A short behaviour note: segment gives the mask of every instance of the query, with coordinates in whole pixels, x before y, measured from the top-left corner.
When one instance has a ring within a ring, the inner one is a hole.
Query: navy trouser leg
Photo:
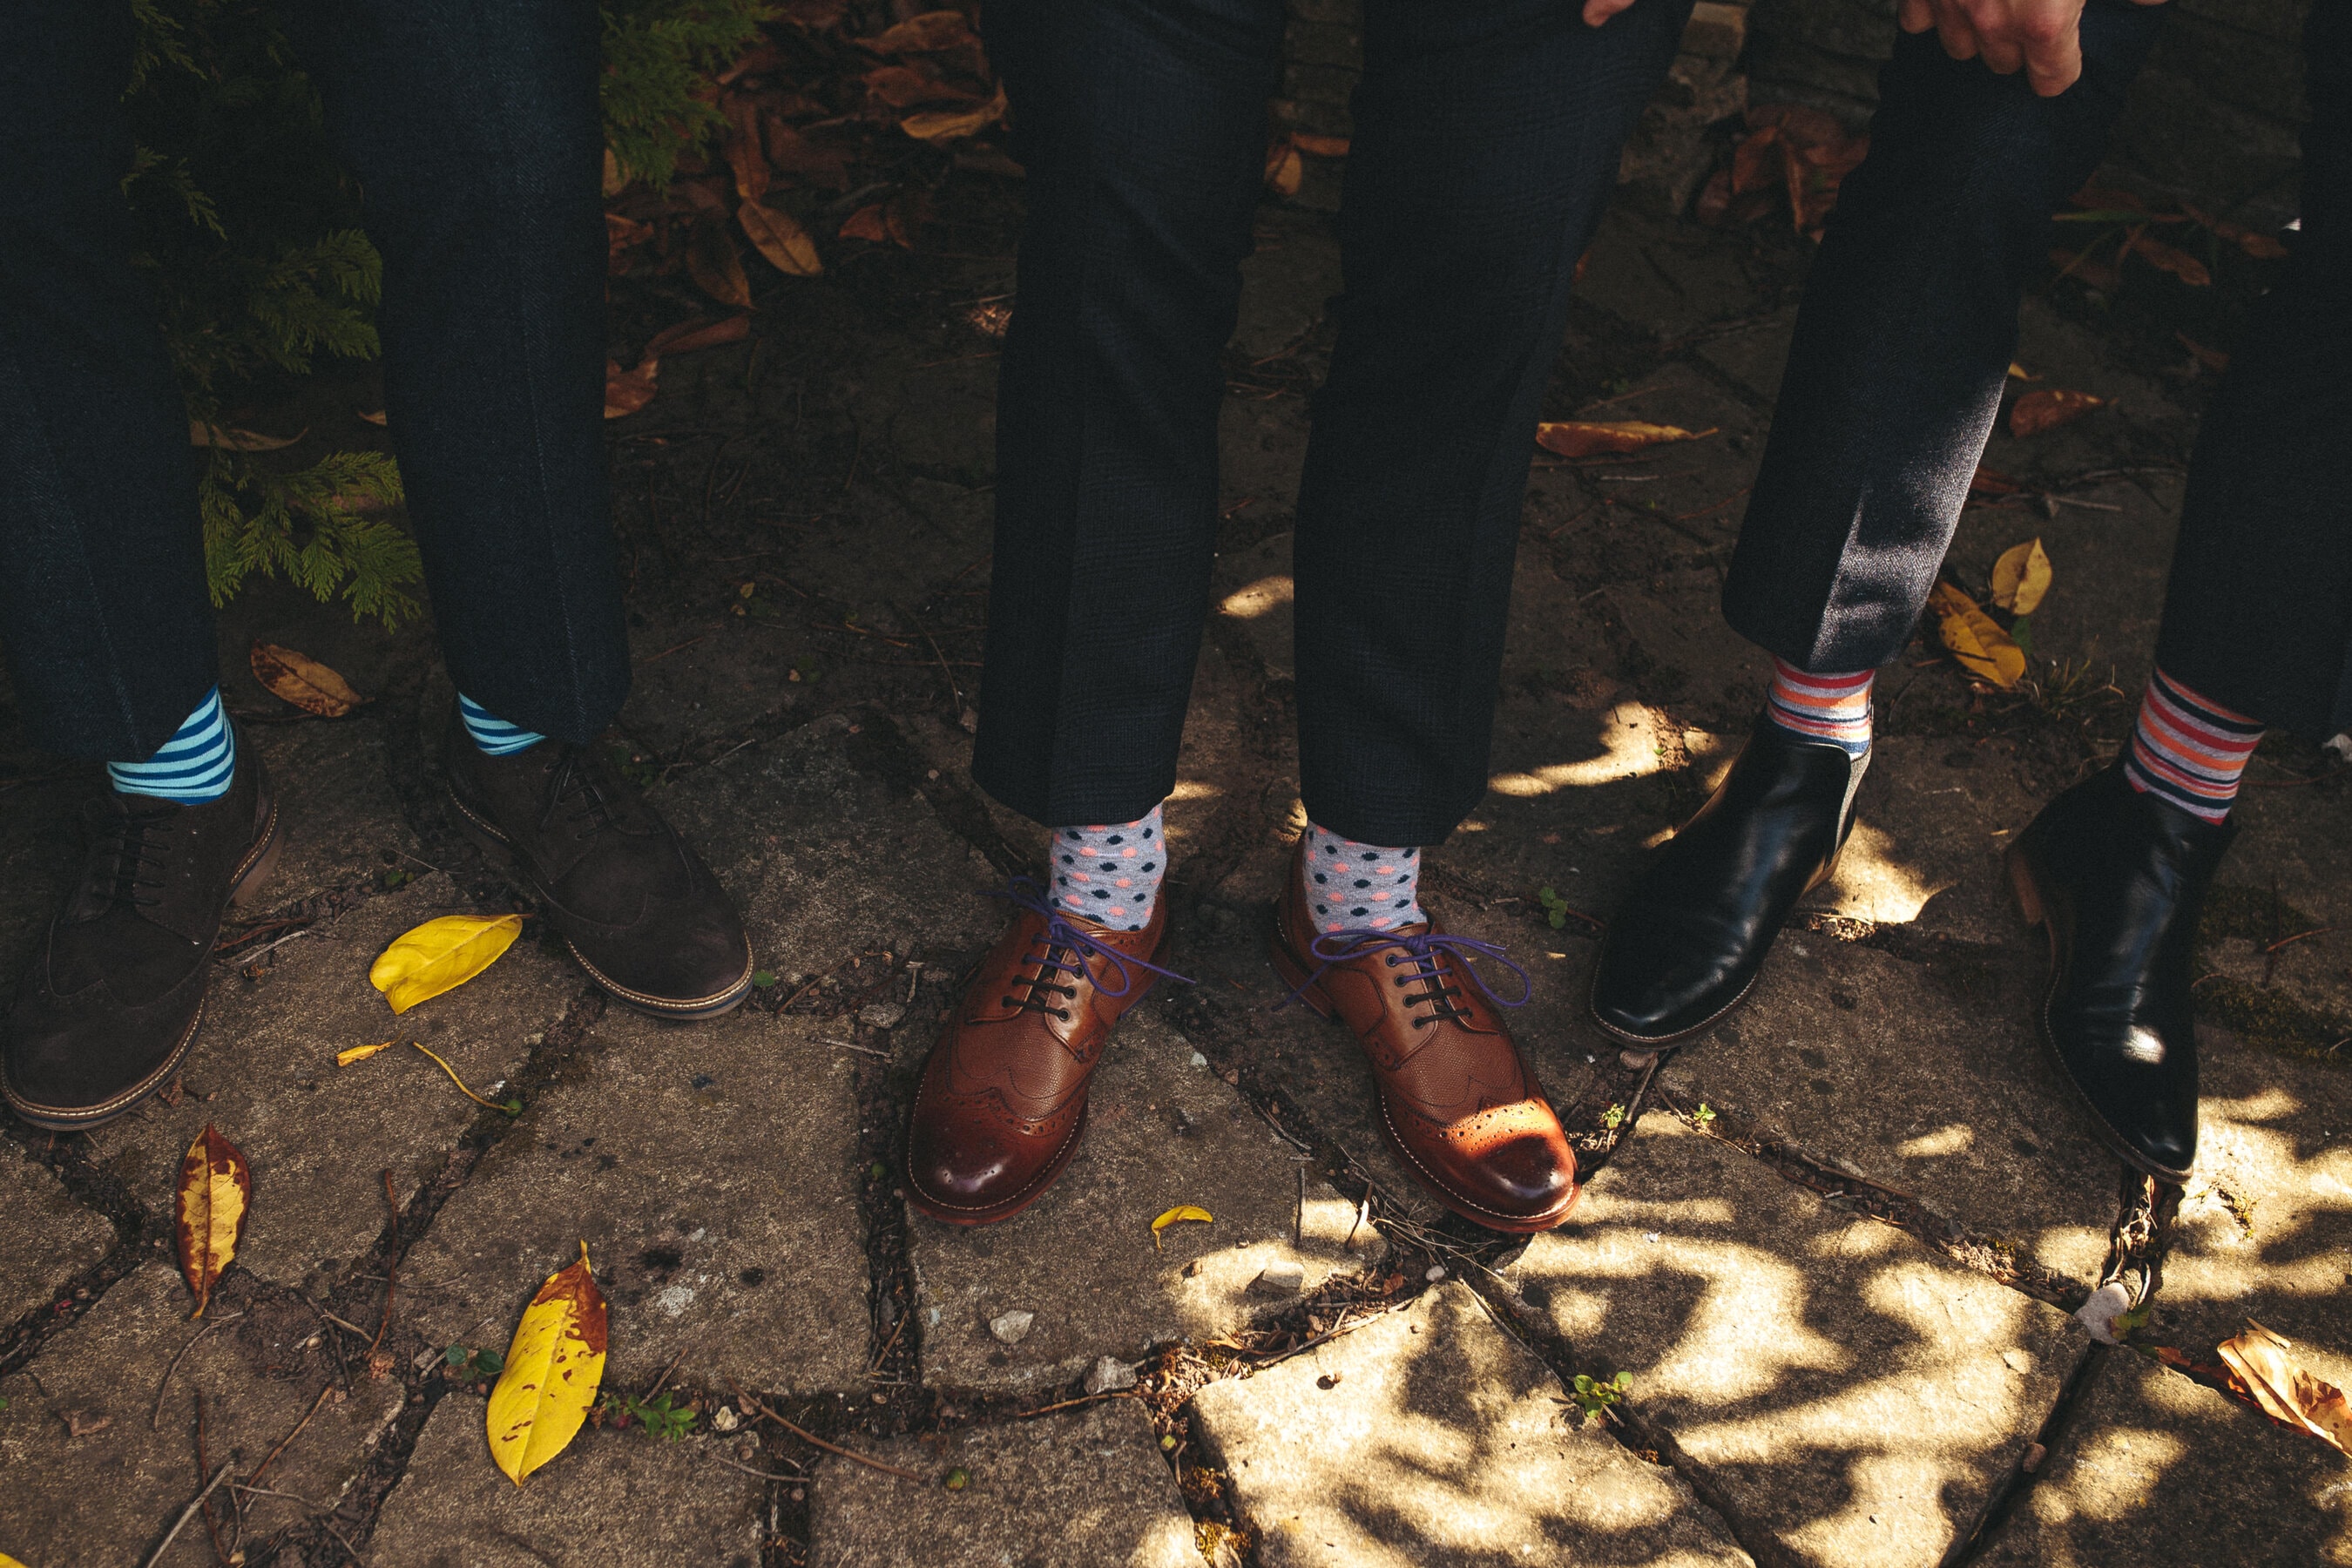
[[[1622,143],[1671,62],[1691,8],[1688,0],[1641,0],[1596,30],[1563,0],[1431,5],[1423,0],[1369,0],[1365,58],[1339,220],[1345,284],[1328,384],[1318,395],[1298,505],[1295,567],[1302,799],[1315,822],[1363,842],[1406,847],[1441,842],[1484,795],[1519,520],[1542,394],[1563,337],[1575,268],[1615,186]]]
[[[2063,95],[2037,99],[2023,79],[1946,57],[1933,33],[1901,37],[1884,73],[1868,157],[1843,183],[1806,289],[1769,440],[1724,591],[1724,610],[1734,629],[1799,668],[1825,673],[1875,668],[1901,650],[1930,592],[1997,412],[2014,344],[2020,291],[2044,253],[2050,216],[2095,168],[2127,89],[2155,39],[2166,10],[2117,0],[2092,0],[2082,16],[2083,78]]]
[[[630,667],[610,512],[602,416],[605,246],[601,209],[600,36],[596,7],[575,0],[289,0],[288,10],[305,63],[320,85],[335,148],[363,185],[366,229],[384,258],[383,337],[386,409],[447,667],[456,685],[499,717],[562,740],[584,743],[610,725],[629,689]]]
[[[1613,186],[1620,142],[1673,58],[1689,0],[1643,0],[1600,30],[1585,28],[1571,0],[1495,0],[1445,6],[1373,0],[1341,226],[1347,288],[1329,384],[1318,399],[1296,538],[1303,790],[1316,820],[1359,839],[1402,846],[1440,841],[1482,794],[1517,518],[1541,389],[1563,328],[1573,264]],[[1032,207],[1000,384],[997,541],[975,777],[1006,805],[1053,825],[1133,819],[1170,793],[1206,602],[1216,519],[1216,412],[1263,159],[1265,106],[1277,74],[1286,7],[1277,0],[998,0],[986,12],[990,45],[1012,96]]]
[[[0,622],[24,722],[39,745],[90,759],[143,759],[168,738],[217,679],[216,646],[206,586],[185,410],[161,334],[152,288],[132,263],[133,225],[121,189],[133,150],[121,106],[134,40],[128,0],[14,0],[0,8]]]
[[[2257,303],[2225,379],[2206,413],[2193,456],[2157,654],[2160,665],[2201,695],[2246,715],[2318,739],[2352,730],[2352,498],[2336,466],[2352,423],[2352,6],[2323,2],[2311,9],[2305,40],[2312,119],[2305,130],[2301,230],[2284,281]]]

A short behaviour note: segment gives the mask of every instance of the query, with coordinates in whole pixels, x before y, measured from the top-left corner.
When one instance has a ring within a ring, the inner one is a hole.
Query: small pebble
[[[710,1423],[714,1430],[723,1433],[734,1431],[740,1423],[735,1413],[730,1407],[721,1405],[711,1413]]]
[[[1627,1049],[1621,1052],[1621,1065],[1632,1070],[1645,1070],[1655,1058],[1655,1053]]]
[[[1193,1068],[1205,1068],[1208,1064],[1208,1059],[1203,1053],[1196,1050],[1191,1054],[1190,1062]]]
[[[1089,1395],[1135,1387],[1139,1380],[1135,1367],[1106,1354],[1097,1362],[1085,1377],[1083,1384],[1084,1392]]]
[[[992,1335],[1003,1343],[1015,1346],[1028,1335],[1034,1321],[1034,1312],[1013,1309],[990,1321],[989,1327]]]
[[[1271,1296],[1287,1296],[1297,1294],[1304,1289],[1305,1278],[1303,1266],[1299,1262],[1285,1260],[1268,1264],[1253,1281],[1252,1289],[1261,1294]]]
[[[2074,1314],[2097,1342],[2112,1345],[2121,1342],[2114,1331],[2112,1319],[2130,1310],[2130,1296],[2127,1288],[2119,1281],[2110,1281],[2096,1289]]]
[[[1441,1265],[1433,1265],[1425,1271],[1424,1279],[1432,1283],[1444,1279],[1447,1274],[1446,1268]]]
[[[1653,1231],[1644,1233],[1643,1238],[1646,1243],[1654,1244],[1660,1241],[1662,1235],[1658,1232]]]
[[[1317,1386],[1321,1389],[1328,1390],[1338,1385],[1343,1380],[1344,1373],[1335,1370],[1318,1378]]]
[[[878,1002],[864,1007],[858,1015],[858,1022],[867,1027],[877,1029],[888,1029],[896,1026],[905,1016],[906,1009],[904,1005],[894,1002]]]

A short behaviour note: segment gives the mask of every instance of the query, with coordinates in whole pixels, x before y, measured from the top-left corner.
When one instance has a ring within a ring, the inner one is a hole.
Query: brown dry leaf
[[[1782,180],[1780,135],[1777,126],[1768,125],[1752,132],[1737,145],[1733,158],[1730,190],[1734,195],[1767,190]]]
[[[2049,253],[2049,260],[2061,270],[2061,275],[2074,277],[2089,287],[2111,292],[2120,282],[2120,272],[2110,263],[2091,258],[2089,247],[2078,252],[2054,247]]]
[[[821,277],[824,268],[813,242],[798,222],[782,210],[747,201],[738,209],[737,219],[761,256],[779,270],[791,277]]]
[[[1351,144],[1350,138],[1293,131],[1290,136],[1291,142],[1299,152],[1307,155],[1324,158],[1343,158],[1349,155]]]
[[[1001,82],[992,96],[980,106],[970,110],[918,113],[901,122],[900,129],[913,138],[933,142],[946,142],[971,134],[1002,119],[1007,108],[1007,98]]]
[[[524,1311],[487,1405],[487,1431],[495,1464],[520,1487],[529,1475],[558,1455],[576,1435],[596,1400],[607,1349],[607,1304],[593,1279],[584,1241],[577,1262],[548,1277]]]
[[[603,155],[601,189],[604,195],[608,197],[618,194],[629,182],[627,173],[619,163],[614,153],[607,147]]]
[[[2223,240],[2235,244],[2247,255],[2262,259],[2284,259],[2290,254],[2287,247],[2274,236],[2259,232],[2222,219],[2185,202],[2181,205],[2186,216]]]
[[[695,223],[687,252],[687,268],[694,283],[715,300],[743,310],[753,308],[750,286],[737,241],[715,215],[707,215]],[[745,210],[749,211],[753,204],[745,204]]]
[[[278,450],[296,445],[307,436],[307,427],[290,437],[277,437],[251,431],[191,421],[190,438],[192,446],[243,452],[255,452]]]
[[[273,694],[305,711],[326,719],[346,716],[365,701],[339,673],[295,650],[257,640],[249,649],[249,663],[256,679]]]
[[[182,1272],[196,1300],[191,1318],[202,1318],[215,1286],[234,1258],[251,1194],[251,1175],[245,1155],[208,1123],[191,1145],[183,1163],[176,1192],[175,1224]]]
[[[841,190],[847,186],[849,163],[846,153],[838,147],[812,142],[782,115],[772,110],[763,117],[766,158],[772,168],[824,189]]]
[[[1998,557],[1991,574],[1991,599],[1995,606],[2021,617],[2032,615],[2042,601],[2053,581],[2053,567],[2038,538],[2012,547]]]
[[[703,350],[740,342],[749,335],[751,318],[749,314],[739,314],[719,319],[698,318],[676,323],[656,332],[645,345],[644,355],[649,360]]]
[[[2134,238],[2131,252],[2151,265],[2178,278],[2186,284],[2198,287],[2210,286],[2212,279],[2205,265],[2186,252],[2142,233]]]
[[[838,237],[882,243],[887,242],[890,237],[884,205],[878,203],[861,207],[845,221],[838,232]]]
[[[756,102],[742,94],[727,94],[722,107],[729,125],[723,142],[723,156],[732,174],[736,195],[742,200],[754,203],[762,199],[771,186],[772,175],[765,159]]]
[[[1681,427],[1638,421],[1600,422],[1566,421],[1539,423],[1536,437],[1538,447],[1564,458],[1580,458],[1630,452],[1655,445],[1696,439],[1714,431],[1692,432]]]
[[[1278,195],[1286,197],[1296,195],[1303,180],[1304,163],[1294,138],[1286,136],[1269,145],[1264,170],[1264,184],[1268,190]]]
[[[2069,424],[2094,409],[2104,406],[2108,400],[2075,390],[2047,389],[2024,393],[2011,405],[2009,421],[2011,432],[2019,437],[2031,436]]]
[[[2238,1375],[2264,1413],[2282,1424],[2299,1428],[2347,1454],[2352,1454],[2352,1405],[2343,1392],[2298,1365],[2291,1356],[2291,1342],[2249,1319],[2246,1331],[2216,1347],[2224,1363]]]
[[[2184,332],[2176,331],[2176,338],[2205,369],[2217,374],[2225,373],[2231,362],[2231,355],[2227,353],[2207,347],[2191,339]]]
[[[607,419],[624,417],[640,411],[652,401],[656,392],[659,359],[649,354],[633,370],[625,370],[615,361],[607,360],[603,416]]]
[[[385,427],[387,424],[387,416],[383,410],[368,411],[364,410],[354,410],[355,416],[363,422],[378,427]]]
[[[2021,493],[2025,488],[2001,471],[1979,464],[1971,478],[1969,488],[1971,494],[2003,496]]]
[[[962,12],[945,8],[919,14],[898,24],[875,37],[857,41],[864,47],[879,54],[944,51],[978,44]]]
[[[496,917],[450,915],[426,921],[396,938],[370,967],[369,982],[383,994],[395,1015],[471,981],[504,953],[521,931],[522,916],[511,914]]]
[[[1945,647],[1969,672],[2004,689],[2013,689],[2025,671],[2025,656],[2011,637],[1966,595],[1947,583],[1938,582],[1931,595],[1928,607],[1938,618],[1939,637]]]
[[[968,106],[979,101],[976,95],[902,65],[886,65],[867,72],[862,79],[873,101],[887,109],[908,109],[928,104],[949,103]]]

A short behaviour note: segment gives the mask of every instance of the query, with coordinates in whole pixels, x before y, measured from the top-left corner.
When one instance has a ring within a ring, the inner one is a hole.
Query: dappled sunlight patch
[[[1220,600],[1220,613],[1232,617],[1247,620],[1265,616],[1290,605],[1295,597],[1293,578],[1286,574],[1275,574],[1259,578]]]
[[[1599,742],[1602,749],[1599,756],[1494,775],[1488,784],[1497,794],[1521,798],[1535,798],[1571,787],[1591,787],[1655,773],[1663,769],[1669,751],[1668,739],[1653,709],[1631,702],[1612,706],[1599,726]]]
[[[1956,884],[1948,881],[1931,883],[1897,854],[1897,838],[1866,822],[1856,823],[1829,888],[1835,914],[1885,925],[1913,922],[1930,900]]]
[[[1896,1145],[1895,1152],[1901,1157],[1910,1159],[1944,1157],[1965,1152],[1974,1145],[1976,1130],[1967,1123],[1954,1122],[1910,1138]]]

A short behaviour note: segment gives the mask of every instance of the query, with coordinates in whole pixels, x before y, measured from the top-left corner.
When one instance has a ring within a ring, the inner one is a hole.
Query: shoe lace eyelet
[[[1070,1020],[1072,1015],[1067,1008],[1057,1009],[1055,1015],[1058,1019],[1066,1022]]]

